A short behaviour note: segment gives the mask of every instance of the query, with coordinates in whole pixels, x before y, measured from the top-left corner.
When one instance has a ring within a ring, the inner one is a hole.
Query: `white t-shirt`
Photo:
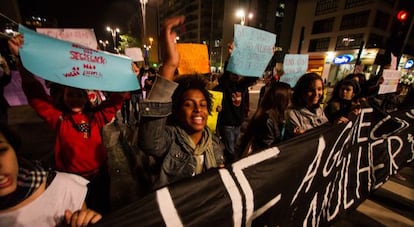
[[[14,226],[12,227],[22,226],[51,227],[61,223],[64,219],[64,213],[66,209],[74,211],[78,210],[81,208],[86,196],[88,180],[73,174],[58,172],[51,183],[41,195],[33,201],[20,209],[8,212],[0,213],[0,226]]]

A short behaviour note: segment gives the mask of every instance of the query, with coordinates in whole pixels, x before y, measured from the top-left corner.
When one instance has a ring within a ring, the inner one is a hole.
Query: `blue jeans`
[[[220,127],[220,135],[225,147],[225,153],[224,151],[227,161],[227,162],[231,162],[236,159],[237,159],[239,155],[237,154],[236,153],[235,148],[238,138],[240,134],[240,126],[226,126],[224,125]]]

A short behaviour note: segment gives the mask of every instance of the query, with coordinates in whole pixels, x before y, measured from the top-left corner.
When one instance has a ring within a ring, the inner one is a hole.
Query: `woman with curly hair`
[[[160,166],[159,176],[154,183],[153,188],[158,188],[185,178],[189,178],[213,168],[224,166],[223,148],[218,137],[214,135],[207,126],[207,119],[212,109],[212,95],[207,91],[205,80],[201,77],[196,75],[180,76],[174,81],[174,76],[178,63],[178,52],[175,46],[176,33],[172,29],[184,22],[184,16],[167,19],[163,28],[164,62],[160,72],[161,76],[157,76],[148,98],[140,103],[141,116],[138,137],[138,147],[147,154],[155,157]]]

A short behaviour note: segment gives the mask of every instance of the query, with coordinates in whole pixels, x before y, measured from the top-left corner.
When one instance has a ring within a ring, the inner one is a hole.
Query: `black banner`
[[[96,226],[248,226],[255,225],[282,226],[317,226],[331,224],[347,210],[354,209],[368,197],[372,191],[377,189],[402,167],[414,159],[414,109],[400,111],[387,115],[372,108],[365,108],[355,120],[345,125],[324,126],[272,148],[240,160],[227,168],[209,171],[201,175],[165,187],[128,206],[114,212],[101,220]]]

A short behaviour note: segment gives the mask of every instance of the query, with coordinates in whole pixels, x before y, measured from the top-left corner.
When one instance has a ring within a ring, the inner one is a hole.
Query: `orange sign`
[[[179,53],[180,58],[178,67],[178,71],[179,75],[198,74],[203,74],[210,73],[210,69],[207,45],[203,44],[181,43],[177,45],[177,49]]]

